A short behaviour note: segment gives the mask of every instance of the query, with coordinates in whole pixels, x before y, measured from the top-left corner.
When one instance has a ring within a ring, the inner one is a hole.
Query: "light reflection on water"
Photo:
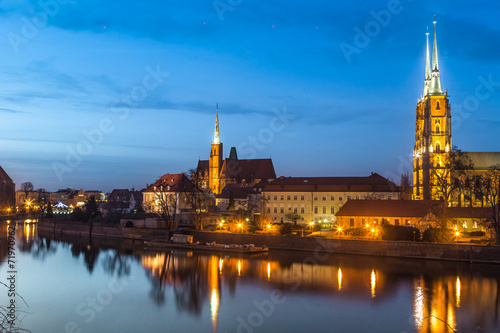
[[[133,332],[140,328],[150,332],[164,331],[166,325],[177,331],[202,332],[338,331],[353,332],[379,331],[428,333],[433,332],[475,332],[481,326],[481,332],[498,332],[500,327],[498,323],[500,268],[494,265],[474,265],[428,261],[417,261],[348,256],[331,256],[320,261],[311,254],[294,252],[276,252],[251,258],[217,254],[208,254],[189,251],[151,251],[127,242],[95,239],[91,246],[85,237],[66,242],[49,237],[37,237],[37,224],[18,224],[16,230],[16,243],[20,265],[20,288],[33,313],[25,318],[23,326],[34,331],[63,331],[68,319],[62,318],[71,318],[83,332],[110,331]],[[89,322],[75,311],[89,297],[97,299],[104,295],[113,296],[108,304],[97,304],[104,309],[95,312],[95,317]],[[65,291],[58,294],[58,302],[51,302],[50,309],[44,306],[48,301],[44,290],[54,287],[43,283],[56,280]],[[0,236],[0,256],[4,262],[6,256],[5,231]],[[123,291],[106,294],[107,286],[120,286],[123,281]],[[7,274],[3,262],[0,266],[0,277]]]

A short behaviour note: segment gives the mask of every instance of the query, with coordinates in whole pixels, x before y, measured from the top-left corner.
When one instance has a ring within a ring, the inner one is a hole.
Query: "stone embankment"
[[[284,250],[307,251],[321,253],[366,255],[375,256],[456,261],[482,263],[493,263],[500,264],[500,247],[462,244],[443,244],[419,242],[375,241],[365,240],[335,239],[316,237],[240,234],[196,231],[185,231],[194,236],[194,241],[207,242],[215,242],[223,244],[253,244],[257,246],[266,246],[271,250]],[[92,236],[96,237],[130,239],[140,241],[155,239],[167,239],[167,231],[162,229],[123,228],[119,226],[113,226],[94,224]],[[89,223],[40,221],[38,228],[45,234],[51,232],[60,236],[89,236]]]

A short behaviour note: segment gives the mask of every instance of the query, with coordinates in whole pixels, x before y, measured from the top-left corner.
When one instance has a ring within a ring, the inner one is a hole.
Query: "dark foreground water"
[[[14,297],[18,319],[17,326],[34,332],[305,332],[500,332],[499,313],[500,267],[495,265],[475,265],[429,261],[405,260],[290,252],[276,252],[251,258],[184,251],[159,251],[144,250],[130,243],[94,239],[90,246],[88,239],[59,240],[53,235],[47,237],[37,236],[36,225],[20,223],[16,225],[15,273],[11,274],[8,261],[7,224],[1,224],[0,243],[0,282],[10,285],[8,278],[14,275],[16,290],[22,298]],[[8,296],[8,288],[0,285],[0,305],[7,306],[12,298]]]

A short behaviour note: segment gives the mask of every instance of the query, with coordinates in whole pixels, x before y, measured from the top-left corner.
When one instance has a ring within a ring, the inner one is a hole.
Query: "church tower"
[[[218,106],[217,104],[216,113],[216,122],[215,127],[214,140],[211,145],[211,151],[209,161],[209,187],[211,191],[215,194],[220,194],[221,190],[220,185],[220,173],[222,165],[223,159],[223,145],[220,141],[219,129],[218,112]]]
[[[427,42],[425,72],[424,89],[424,94],[418,102],[416,110],[416,129],[415,144],[413,154],[413,200],[440,200],[443,194],[438,191],[439,184],[445,181],[449,184],[449,171],[446,167],[451,149],[452,145],[451,126],[451,112],[447,92],[442,92],[438,64],[437,42],[436,35],[436,23],[434,20],[434,34],[432,64],[430,63],[428,33],[427,34]]]

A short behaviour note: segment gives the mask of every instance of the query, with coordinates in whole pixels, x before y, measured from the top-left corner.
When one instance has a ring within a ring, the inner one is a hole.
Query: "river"
[[[3,314],[9,314],[7,306],[14,300],[16,320],[15,328],[35,332],[311,332],[500,332],[499,309],[500,266],[433,261],[396,259],[312,253],[277,251],[251,257],[186,251],[152,251],[130,241],[94,239],[90,245],[86,238],[59,239],[53,235],[38,235],[36,223],[1,223],[0,242],[0,283],[0,297]],[[15,246],[9,254],[8,231],[15,231]],[[12,280],[17,296],[8,296]]]

